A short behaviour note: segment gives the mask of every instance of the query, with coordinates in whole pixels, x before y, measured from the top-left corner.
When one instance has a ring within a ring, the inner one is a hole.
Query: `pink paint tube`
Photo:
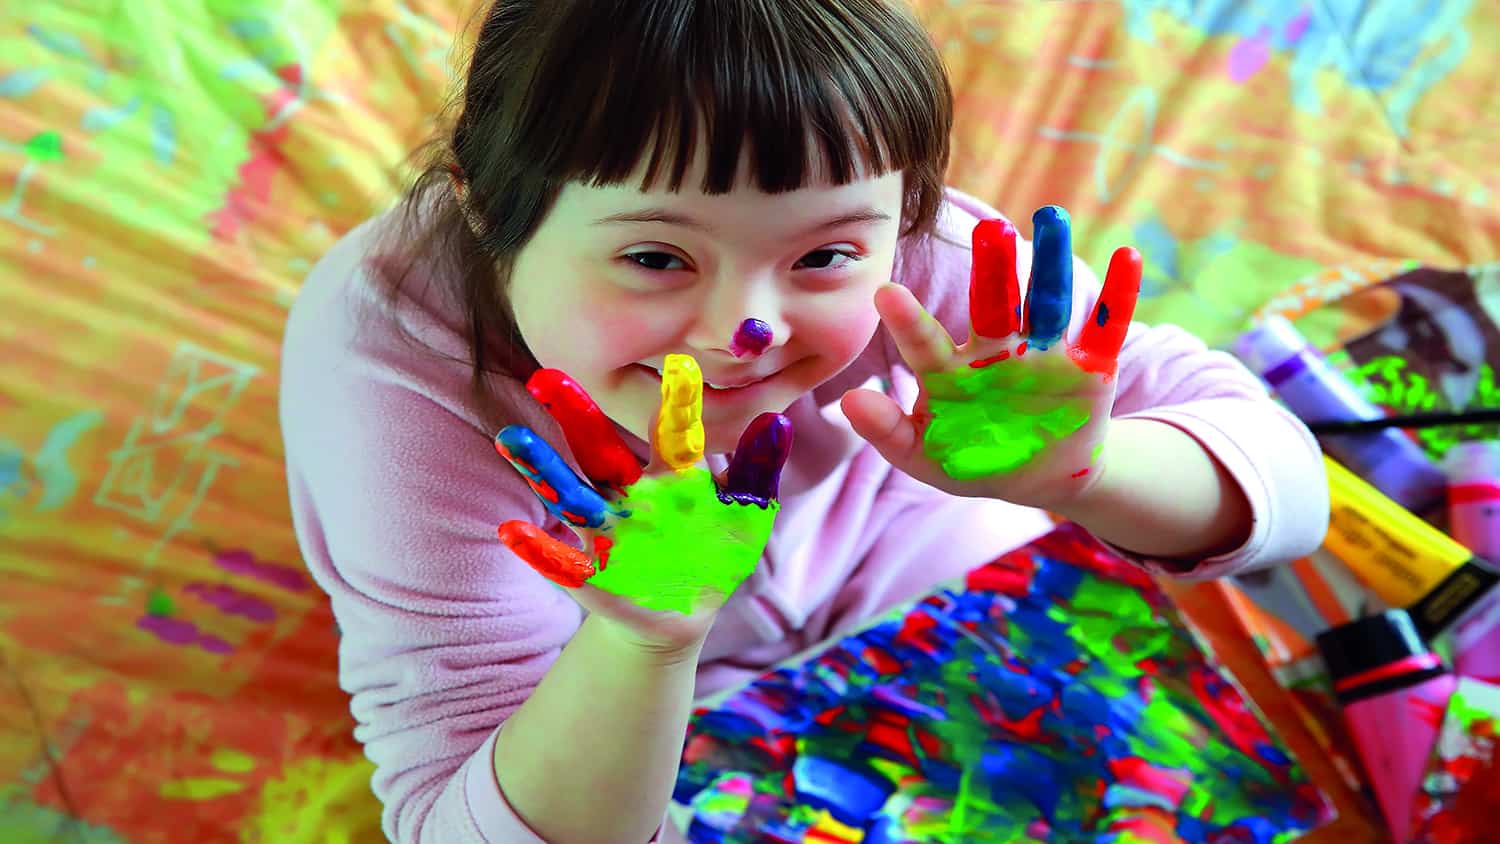
[[[1404,610],[1393,610],[1337,627],[1318,636],[1318,642],[1344,716],[1388,826],[1399,837],[1410,829],[1413,807],[1456,679],[1418,635],[1415,625]]]
[[[1500,442],[1482,441],[1461,444],[1450,450],[1445,462],[1448,478],[1449,527],[1452,538],[1478,556],[1494,560],[1500,557]],[[1456,674],[1500,684],[1500,590],[1491,590],[1453,626],[1450,635]]]

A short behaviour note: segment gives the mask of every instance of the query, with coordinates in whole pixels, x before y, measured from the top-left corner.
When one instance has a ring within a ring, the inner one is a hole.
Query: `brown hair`
[[[410,259],[387,291],[394,297],[415,262],[432,257],[453,268],[450,295],[466,310],[475,390],[485,400],[484,372],[496,370],[524,378],[537,366],[515,328],[504,292],[515,255],[534,233],[564,185],[573,181],[599,185],[622,183],[644,162],[649,164],[643,190],[664,178],[671,190],[680,189],[701,134],[707,136],[705,193],[726,193],[734,186],[744,145],[755,187],[771,193],[797,189],[812,178],[814,165],[836,185],[851,182],[861,162],[871,173],[903,172],[903,236],[927,236],[935,228],[948,158],[953,99],[946,74],[926,33],[899,0],[497,0],[484,16],[450,127],[427,144],[421,172],[405,195],[401,211],[417,238],[400,249]]]

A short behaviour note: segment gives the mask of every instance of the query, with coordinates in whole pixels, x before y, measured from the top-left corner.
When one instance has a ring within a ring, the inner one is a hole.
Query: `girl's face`
[[[710,195],[700,192],[705,165],[700,156],[676,193],[660,187],[640,192],[641,173],[622,185],[599,187],[570,183],[515,261],[509,295],[518,329],[540,365],[565,371],[585,388],[610,417],[644,440],[660,400],[660,367],[668,353],[687,353],[697,359],[705,378],[703,416],[708,452],[731,452],[744,426],[760,412],[781,410],[849,365],[869,343],[878,322],[872,299],[875,288],[890,279],[900,224],[903,184],[899,171],[835,186],[820,178],[791,193],[769,194],[757,191],[743,175],[728,194]],[[747,318],[760,319],[772,328],[772,341],[762,354],[735,357],[734,333]]]

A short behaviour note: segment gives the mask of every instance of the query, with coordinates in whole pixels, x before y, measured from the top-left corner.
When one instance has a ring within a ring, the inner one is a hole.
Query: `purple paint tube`
[[[1393,610],[1340,626],[1319,635],[1317,640],[1347,724],[1389,828],[1400,841],[1410,827],[1413,808],[1456,679],[1418,635],[1415,625],[1404,610]]]
[[[1452,538],[1478,556],[1493,560],[1500,559],[1500,442],[1485,441],[1459,444],[1447,454],[1449,525]],[[1500,684],[1500,590],[1491,589],[1450,631],[1456,673]]]
[[[1305,422],[1376,420],[1386,414],[1368,400],[1301,336],[1289,321],[1274,315],[1236,340],[1234,352],[1266,381],[1292,412]],[[1420,514],[1430,513],[1442,504],[1447,479],[1416,442],[1395,428],[1369,433],[1328,435],[1321,439],[1326,452],[1404,507]]]

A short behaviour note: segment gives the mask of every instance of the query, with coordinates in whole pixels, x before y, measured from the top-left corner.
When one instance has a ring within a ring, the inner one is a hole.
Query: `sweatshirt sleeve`
[[[383,805],[383,832],[394,842],[511,844],[542,841],[513,813],[500,791],[492,760],[496,731],[530,694],[580,622],[581,610],[563,591],[544,580],[498,541],[495,525],[512,517],[547,525],[542,507],[493,449],[492,436],[464,404],[467,369],[443,356],[378,340],[342,324],[347,309],[316,301],[323,294],[313,289],[294,307],[285,338],[280,407],[294,525],[308,569],[330,597],[340,635],[339,684],[350,696],[356,736],[375,765],[372,789]],[[517,418],[551,437],[543,419]]]
[[[1304,425],[1272,400],[1261,382],[1229,353],[1208,349],[1202,341],[1180,327],[1133,322],[1119,358],[1118,390],[1112,418],[1152,419],[1179,428],[1199,442],[1239,484],[1251,506],[1253,522],[1250,537],[1237,550],[1195,562],[1186,571],[1182,560],[1161,560],[1126,554],[1152,571],[1201,580],[1284,562],[1312,553],[1326,536],[1329,502],[1320,449]],[[968,337],[968,293],[971,231],[980,219],[1003,216],[982,202],[950,189],[937,237],[922,254],[898,266],[899,280],[911,288],[958,342]],[[1073,305],[1067,340],[1074,341],[1101,290],[1097,275],[1075,255]],[[1018,273],[1024,284],[1032,263],[1030,241],[1018,242]]]

